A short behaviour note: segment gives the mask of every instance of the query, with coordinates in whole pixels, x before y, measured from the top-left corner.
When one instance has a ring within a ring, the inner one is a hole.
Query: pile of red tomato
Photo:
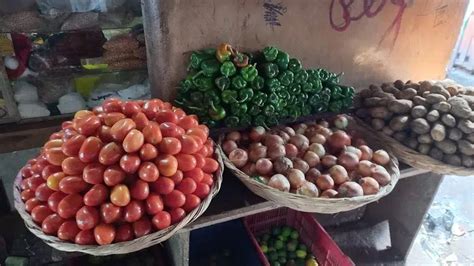
[[[33,221],[40,225],[45,234],[57,236],[59,239],[83,245],[104,245],[117,242],[128,241],[168,227],[180,221],[208,195],[213,184],[213,175],[218,169],[219,165],[213,157],[214,151],[213,142],[208,136],[209,132],[207,127],[199,124],[195,116],[187,115],[184,111],[158,99],[143,101],[122,101],[118,99],[108,99],[92,111],[82,110],[76,113],[73,120],[62,123],[62,130],[51,135],[37,158],[31,160],[22,168],[21,197]]]

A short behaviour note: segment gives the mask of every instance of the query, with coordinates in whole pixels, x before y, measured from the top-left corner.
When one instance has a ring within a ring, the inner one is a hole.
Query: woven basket
[[[375,130],[371,127],[358,118],[358,124],[365,128],[369,132],[375,136],[387,146],[400,161],[411,166],[415,168],[427,170],[439,174],[449,174],[463,176],[470,176],[474,175],[474,168],[469,168],[451,165],[435,159],[427,155],[422,154],[402,144],[398,141],[388,136],[381,132]]]
[[[215,175],[215,181],[208,196],[203,200],[197,208],[192,211],[180,222],[167,228],[150,234],[130,241],[123,242],[100,246],[98,245],[79,245],[63,241],[56,237],[44,234],[41,229],[32,219],[30,214],[25,210],[25,206],[20,196],[21,191],[20,187],[20,183],[22,179],[21,174],[17,175],[14,185],[14,205],[20,215],[24,221],[27,228],[35,235],[43,240],[47,244],[52,247],[62,251],[73,252],[81,252],[97,256],[101,256],[115,254],[122,254],[134,252],[155,245],[168,239],[183,227],[192,222],[202,215],[208,207],[213,197],[219,192],[222,182],[223,166],[223,161],[219,151],[216,148],[216,158],[219,164],[219,168]]]
[[[219,140],[219,144],[218,149],[223,159],[224,163],[229,170],[243,182],[246,187],[259,196],[282,206],[305,212],[320,213],[325,213],[330,214],[353,210],[375,201],[385,196],[391,192],[397,183],[400,176],[398,161],[395,156],[389,152],[390,158],[390,163],[386,167],[392,179],[389,184],[381,188],[378,194],[348,198],[316,198],[287,192],[283,192],[261,183],[251,178],[239,169],[231,162],[223,151],[220,145],[223,139],[222,135]],[[355,123],[351,121],[351,128],[357,130],[372,147],[379,148],[384,147],[376,140],[366,135],[364,130]]]

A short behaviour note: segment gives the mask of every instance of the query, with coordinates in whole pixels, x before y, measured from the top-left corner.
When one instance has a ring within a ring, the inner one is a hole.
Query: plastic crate
[[[249,234],[256,249],[258,250],[260,259],[263,265],[270,266],[269,262],[261,250],[256,238],[255,237],[270,231],[273,226],[281,226],[286,225],[295,228],[298,232],[300,237],[300,241],[304,243],[315,257],[319,265],[331,265],[346,266],[355,265],[348,256],[345,255],[324,229],[311,214],[300,212],[287,208],[280,208],[274,210],[245,217],[244,224]]]

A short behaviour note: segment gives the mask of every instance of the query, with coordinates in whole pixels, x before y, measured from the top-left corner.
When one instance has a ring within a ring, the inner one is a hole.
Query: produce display
[[[267,131],[262,127],[254,127],[248,132],[241,133],[237,131],[227,134],[222,144],[222,148],[230,161],[247,175],[258,181],[278,190],[313,197],[331,198],[336,197],[353,197],[377,194],[381,188],[391,182],[391,176],[386,168],[390,162],[390,158],[387,152],[383,150],[373,151],[356,132],[345,131],[348,125],[348,118],[343,115],[339,115],[329,124],[326,120],[321,120],[317,123],[303,123],[288,127],[277,127]]]
[[[271,229],[271,232],[266,233],[258,237],[257,238],[261,250],[265,255],[271,266],[317,266],[318,264],[315,258],[308,249],[306,245],[299,241],[299,234],[297,230],[288,226],[276,226]]]
[[[424,81],[417,83],[397,80],[393,84],[385,83],[380,86],[372,85],[367,89],[362,90],[358,95],[358,104],[361,108],[357,110],[357,115],[374,128],[395,139],[401,143],[420,153],[454,166],[474,167],[474,91],[455,84],[440,82]]]
[[[174,103],[189,112],[198,115],[201,121],[211,127],[225,127],[272,126],[278,124],[281,119],[295,118],[320,112],[341,112],[351,107],[355,89],[338,84],[340,76],[323,69],[304,69],[300,61],[287,53],[274,47],[266,47],[262,50],[255,53],[245,53],[237,51],[228,44],[222,44],[216,49],[209,49],[192,52],[188,69],[188,75],[180,84]]]
[[[21,198],[25,203],[25,209],[46,235],[56,236],[61,240],[83,245],[105,245],[134,239],[168,227],[179,222],[208,196],[214,181],[213,175],[219,168],[218,162],[213,158],[214,151],[213,142],[208,136],[208,127],[199,124],[195,116],[186,114],[182,109],[174,107],[169,103],[156,99],[145,101],[123,101],[116,99],[108,99],[100,106],[96,107],[91,111],[83,110],[76,113],[73,120],[62,123],[62,130],[53,134],[42,148],[39,156],[29,161],[21,171]]]

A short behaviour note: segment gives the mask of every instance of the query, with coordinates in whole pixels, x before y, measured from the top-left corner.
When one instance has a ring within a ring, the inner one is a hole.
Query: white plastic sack
[[[84,100],[80,94],[75,92],[74,92],[64,95],[59,98],[59,103],[57,107],[61,113],[61,114],[72,113],[84,109],[86,109],[86,104]]]
[[[37,103],[22,103],[18,104],[18,110],[22,118],[27,118],[40,117],[49,116],[50,112],[43,104],[39,102],[35,102]]]
[[[150,91],[148,87],[144,85],[140,84],[136,84],[124,89],[117,92],[121,99],[128,100],[138,99],[142,99],[147,96],[146,95],[150,93]]]
[[[14,85],[14,99],[19,103],[33,103],[38,102],[38,95],[37,88],[31,84],[25,81],[16,81]]]
[[[114,97],[118,98],[120,96],[114,91],[106,91],[102,90],[100,91],[96,91],[92,92],[87,102],[87,106],[91,108],[92,108],[101,104],[105,99],[109,98]]]

